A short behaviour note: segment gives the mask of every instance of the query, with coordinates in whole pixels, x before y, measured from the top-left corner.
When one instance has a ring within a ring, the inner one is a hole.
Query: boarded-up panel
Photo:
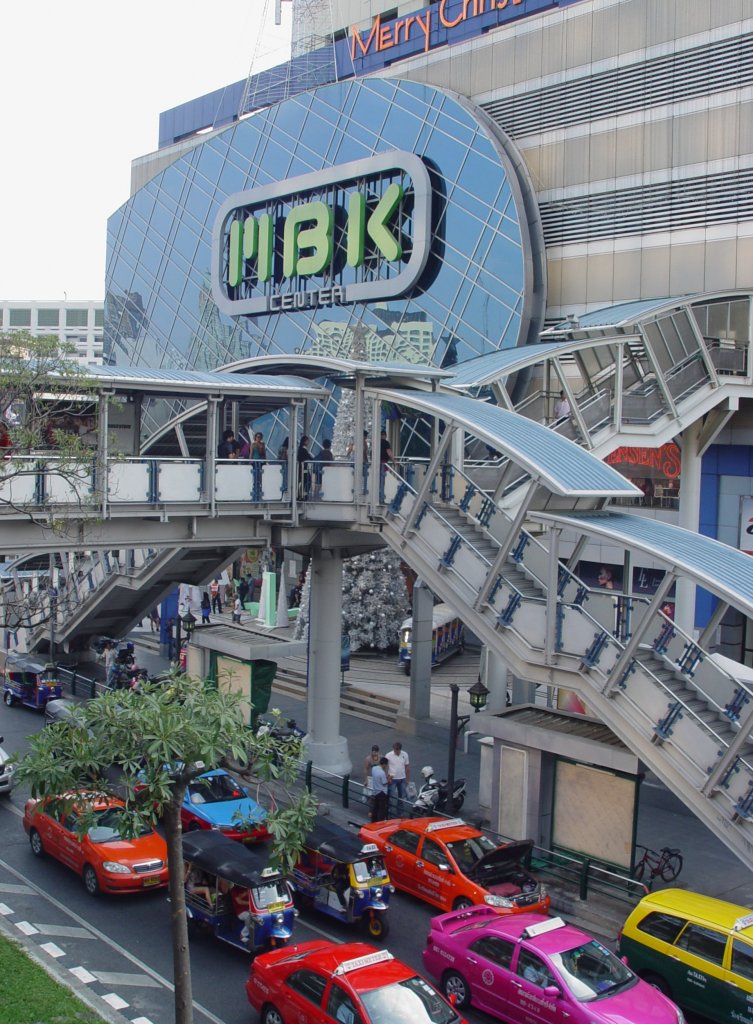
[[[553,843],[555,847],[572,851],[630,870],[634,817],[636,809],[637,790],[635,781],[600,769],[558,760],[556,764],[556,775],[553,823]]]
[[[228,657],[217,655],[217,685],[220,692],[227,693],[232,692],[239,693],[243,698],[241,708],[245,722],[250,725],[252,713],[251,700],[251,665]]]
[[[506,746],[502,746],[500,761],[499,814],[499,830],[503,835],[517,838],[527,835],[527,819],[526,810],[528,798],[528,752],[522,749]]]

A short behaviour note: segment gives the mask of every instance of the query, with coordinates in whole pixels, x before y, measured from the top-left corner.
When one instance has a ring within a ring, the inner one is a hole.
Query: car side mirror
[[[562,992],[560,988],[555,985],[551,984],[544,987],[544,995],[550,999],[561,998]]]
[[[442,862],[437,865],[438,870],[447,873],[454,873],[453,870],[449,864],[445,862]]]

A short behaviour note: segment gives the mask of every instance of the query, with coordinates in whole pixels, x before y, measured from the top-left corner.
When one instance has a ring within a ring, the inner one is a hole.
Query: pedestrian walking
[[[156,607],[151,610],[149,615],[151,632],[159,632],[160,628],[160,617],[158,609]]]
[[[222,603],[220,585],[219,579],[215,578],[210,584],[209,592],[211,599],[211,610],[218,614],[222,614]]]
[[[204,592],[202,598],[200,606],[201,612],[201,618],[202,624],[209,624],[210,622],[211,600],[208,592]]]
[[[379,764],[381,758],[379,745],[375,744],[371,746],[371,751],[364,760],[363,768],[364,782],[364,802],[367,802],[371,807],[373,798],[373,790],[372,769]]]
[[[388,817],[388,800],[389,778],[388,771],[389,763],[386,757],[381,757],[379,763],[372,768],[372,784],[373,796],[371,812],[371,821],[376,822],[384,820]]]
[[[554,406],[554,419],[557,420],[569,417],[571,412],[569,402],[563,390],[560,390],[559,397]]]
[[[106,673],[106,685],[108,689],[113,689],[117,688],[118,674],[117,648],[112,641],[107,641],[104,650],[104,661]]]
[[[402,745],[399,741],[395,741],[391,750],[387,753],[386,758],[388,763],[390,779],[389,792],[390,801],[395,817],[400,815],[402,802],[407,800],[407,786],[410,779],[410,763],[408,753],[402,749]]]
[[[298,468],[298,500],[308,500],[311,488],[311,468],[312,456],[307,446],[309,440],[307,435],[302,435],[297,451],[296,456]]]
[[[241,619],[242,605],[241,601],[240,596],[236,596],[234,603],[232,615],[232,622],[237,624],[241,624]]]

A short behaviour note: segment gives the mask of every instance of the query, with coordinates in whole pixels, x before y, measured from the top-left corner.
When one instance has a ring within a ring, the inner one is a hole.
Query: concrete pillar
[[[480,671],[482,681],[489,691],[487,702],[487,711],[491,714],[496,714],[504,711],[507,705],[508,675],[508,667],[504,660],[495,652],[484,645],[481,652]]]
[[[430,718],[433,605],[433,594],[421,580],[417,580],[413,589],[409,713],[413,720]]]
[[[693,532],[698,532],[699,520],[702,458],[699,454],[699,436],[701,420],[684,429],[682,436],[682,463],[679,493],[679,526]],[[693,581],[686,577],[680,576],[676,582],[676,602],[674,620],[681,630],[692,637],[695,630],[695,611],[696,587]]]
[[[341,673],[340,666],[342,621],[342,556],[338,550],[322,550],[314,552],[310,575],[309,616],[308,697],[308,731],[304,741],[306,756],[315,766],[337,774],[349,774],[352,768],[346,738],[339,734]]]

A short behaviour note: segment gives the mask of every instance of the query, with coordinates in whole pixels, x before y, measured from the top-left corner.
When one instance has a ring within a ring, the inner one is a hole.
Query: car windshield
[[[265,909],[272,905],[282,903],[287,904],[290,899],[287,888],[283,880],[272,881],[253,888],[252,892],[253,902],[257,909]]]
[[[121,838],[120,831],[120,823],[122,819],[122,810],[118,808],[108,808],[95,814],[96,823],[89,828],[87,835],[90,841],[96,844],[110,842]],[[148,826],[144,825],[134,834],[138,836],[150,835],[153,830]]]
[[[201,777],[190,784],[188,788],[189,796],[192,803],[209,803],[243,799],[247,795],[237,782],[228,775],[217,775],[208,777]]]
[[[589,1001],[613,994],[617,990],[631,986],[637,979],[631,970],[612,952],[595,939],[575,948],[551,955],[551,960],[562,980],[574,997],[580,1001]]]
[[[417,975],[401,982],[366,992],[361,992],[360,995],[371,1024],[395,1024],[395,1021],[408,1021],[412,1024],[453,1024],[458,1021],[458,1016],[449,1004],[445,1002],[431,986]]]
[[[365,883],[372,879],[376,879],[383,882],[387,879],[387,871],[382,856],[371,856],[366,860],[353,862],[353,870],[357,882],[361,883]]]
[[[497,849],[497,845],[485,835],[481,834],[472,838],[448,843],[447,847],[456,863],[463,870],[467,870],[473,867],[483,857]]]

